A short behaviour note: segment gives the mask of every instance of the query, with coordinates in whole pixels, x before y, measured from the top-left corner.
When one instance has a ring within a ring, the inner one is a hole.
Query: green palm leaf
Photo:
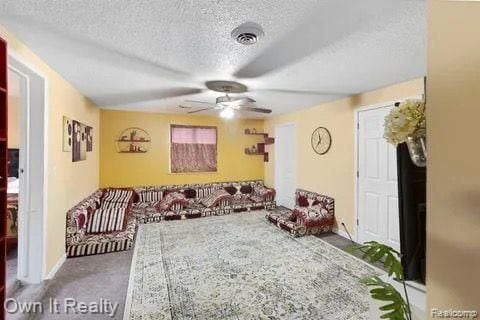
[[[397,280],[403,280],[403,268],[400,261],[401,254],[397,251],[390,247],[375,241],[370,241],[363,244],[357,244],[349,246],[346,250],[352,253],[355,251],[359,251],[363,252],[362,259],[374,263],[381,262],[390,276],[393,274]]]
[[[401,320],[408,319],[408,307],[400,293],[390,284],[383,281],[377,276],[370,277],[362,278],[361,282],[370,287],[374,288],[370,290],[370,294],[372,298],[377,300],[389,302],[379,308],[383,313],[380,318],[382,319],[395,320]]]

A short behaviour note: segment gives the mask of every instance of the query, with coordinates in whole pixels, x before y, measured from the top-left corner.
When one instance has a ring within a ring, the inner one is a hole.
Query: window
[[[217,127],[193,126],[171,125],[170,130],[171,130],[170,165],[172,173],[201,172],[217,172]]]

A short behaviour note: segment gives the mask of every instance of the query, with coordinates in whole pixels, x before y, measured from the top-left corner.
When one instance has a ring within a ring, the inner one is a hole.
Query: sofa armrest
[[[80,202],[68,211],[66,215],[66,237],[67,243],[73,241],[77,241],[85,235],[87,223],[89,217],[89,213],[96,210],[102,196],[103,192],[102,190],[99,190],[94,193]]]
[[[262,198],[264,202],[274,201],[276,193],[275,189],[271,188],[268,188],[264,186],[255,186],[254,188],[254,192],[253,196]]]

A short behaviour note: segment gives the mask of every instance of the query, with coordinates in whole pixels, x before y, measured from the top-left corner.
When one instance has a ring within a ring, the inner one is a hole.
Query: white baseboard
[[[347,232],[341,229],[335,228],[334,229],[333,227],[332,232],[345,238],[349,240],[350,240],[349,236],[348,236]],[[355,237],[354,234],[351,234],[352,239],[355,241]]]
[[[59,259],[57,262],[47,275],[46,274],[45,280],[52,279],[61,267],[66,260],[66,254],[63,254]]]

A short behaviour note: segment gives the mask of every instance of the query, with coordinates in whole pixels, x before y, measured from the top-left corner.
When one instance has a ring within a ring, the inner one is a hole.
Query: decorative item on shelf
[[[144,130],[140,128],[126,128],[120,135],[117,141],[117,149],[119,153],[146,153],[150,147],[151,140],[149,134]]]
[[[397,145],[405,142],[409,150],[410,157],[413,163],[419,167],[425,167],[426,165],[427,154],[426,147],[426,125],[425,102],[421,100],[406,100],[391,110],[389,114],[385,118],[385,128],[384,137],[388,142],[396,147]]]
[[[137,131],[136,130],[132,130],[130,133],[130,140],[134,141],[135,140],[136,140]]]
[[[257,129],[245,129],[244,132],[247,135],[263,136],[263,142],[257,143],[256,147],[254,144],[251,148],[245,148],[244,150],[245,154],[250,155],[263,155],[264,162],[268,162],[269,160],[269,154],[270,153],[266,152],[265,146],[268,145],[274,144],[275,140],[275,138],[271,137],[268,136],[268,133],[260,133],[255,130]]]

